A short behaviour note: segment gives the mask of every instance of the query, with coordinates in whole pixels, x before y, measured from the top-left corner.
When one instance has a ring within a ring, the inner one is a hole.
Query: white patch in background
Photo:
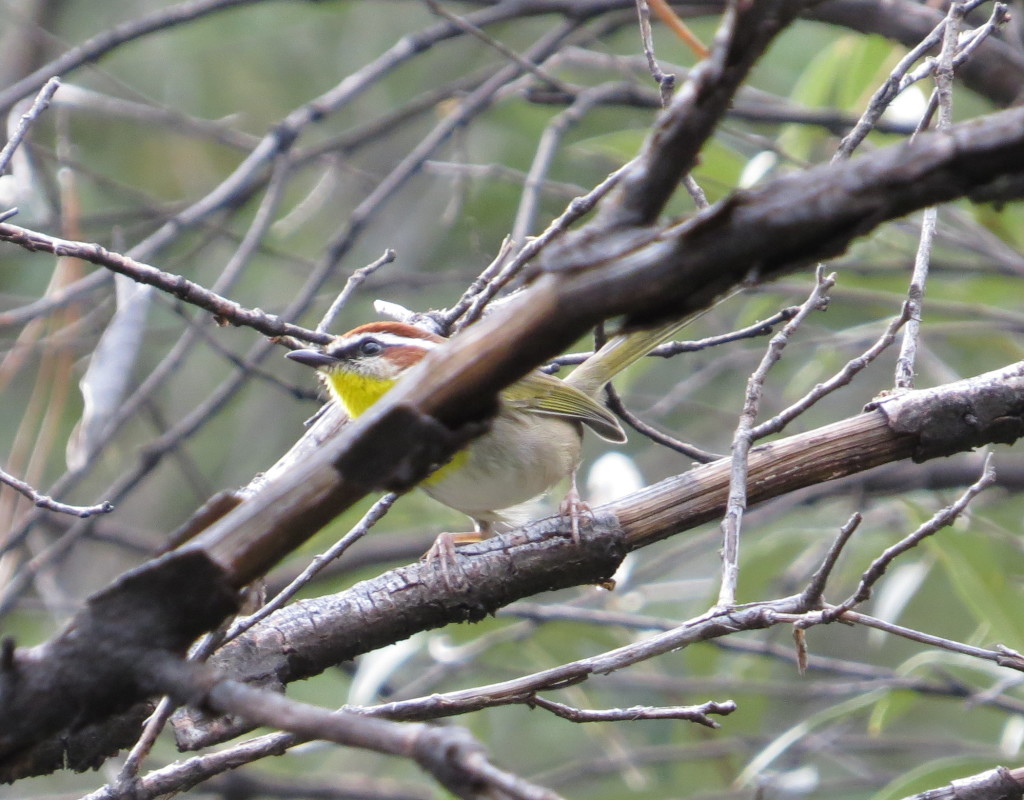
[[[1017,758],[1024,743],[1024,716],[1018,715],[1013,715],[1007,719],[1000,738],[999,749],[1001,754],[1006,758]]]
[[[121,408],[128,393],[132,371],[144,334],[154,287],[138,284],[125,275],[114,275],[117,309],[89,358],[89,364],[80,382],[80,388],[83,398],[83,413],[68,442],[66,456],[68,467],[73,470],[85,466]]]
[[[928,98],[917,84],[910,86],[898,95],[887,107],[881,117],[881,121],[896,125],[915,126],[919,123],[924,115],[928,105]]]
[[[595,460],[587,475],[586,484],[586,501],[592,508],[614,501],[643,488],[645,484],[641,473],[634,460],[621,452],[609,451]],[[622,562],[613,577],[616,586],[625,587],[637,559],[630,553]]]
[[[588,472],[586,482],[587,501],[592,507],[611,502],[643,488],[644,484],[643,478],[633,459],[620,452],[612,451],[604,454],[595,461]]]
[[[741,172],[738,183],[740,188],[750,188],[766,177],[778,163],[778,155],[769,149],[755,154],[746,164]]]
[[[365,654],[359,659],[357,668],[353,676],[347,700],[349,704],[362,706],[377,703],[382,689],[401,666],[422,648],[425,635],[417,634],[410,638]]]

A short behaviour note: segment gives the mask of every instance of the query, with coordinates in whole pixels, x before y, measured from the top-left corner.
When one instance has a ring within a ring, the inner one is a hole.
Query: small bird
[[[428,560],[439,557],[445,570],[454,560],[455,544],[478,541],[494,532],[494,525],[510,522],[509,510],[542,494],[565,478],[573,478],[580,462],[584,425],[609,442],[621,443],[627,439],[616,417],[597,398],[611,378],[687,325],[692,317],[647,330],[618,335],[574,370],[565,380],[535,370],[499,393],[499,409],[488,431],[474,440],[419,485],[428,495],[472,518],[476,530],[470,533],[441,534],[427,555]],[[333,400],[353,419],[361,415],[382,397],[406,371],[447,340],[410,324],[382,321],[361,325],[339,336],[322,349],[298,349],[285,356],[318,370]],[[567,500],[570,508],[579,504],[574,485]]]

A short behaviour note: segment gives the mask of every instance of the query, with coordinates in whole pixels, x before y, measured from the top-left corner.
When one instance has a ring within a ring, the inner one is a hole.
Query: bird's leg
[[[474,520],[475,530],[471,532],[445,532],[438,535],[434,542],[425,554],[424,559],[429,567],[436,561],[440,566],[445,585],[454,590],[461,587],[461,582],[457,585],[451,580],[452,570],[456,564],[457,558],[456,545],[478,542],[492,534],[490,523]]]
[[[571,521],[571,534],[573,543],[578,545],[580,541],[579,519],[584,514],[594,518],[591,508],[582,498],[577,487],[575,469],[570,476],[570,487],[560,505],[559,513],[564,516],[569,516]]]

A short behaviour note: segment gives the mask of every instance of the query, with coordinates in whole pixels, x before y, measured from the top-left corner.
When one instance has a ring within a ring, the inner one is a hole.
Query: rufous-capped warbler
[[[509,522],[506,511],[551,489],[558,481],[573,476],[580,462],[583,425],[610,442],[624,442],[626,437],[616,417],[596,398],[612,377],[684,327],[693,317],[651,329],[618,335],[580,365],[565,380],[540,372],[532,372],[500,393],[499,409],[488,431],[470,443],[420,484],[429,496],[471,517],[477,530],[470,534],[441,534],[430,554],[452,555],[454,543],[477,541],[493,532],[495,523]],[[336,338],[321,350],[301,349],[285,354],[288,358],[318,369],[333,399],[354,419],[366,411],[396,383],[403,373],[446,339],[408,324],[384,321],[362,325]]]

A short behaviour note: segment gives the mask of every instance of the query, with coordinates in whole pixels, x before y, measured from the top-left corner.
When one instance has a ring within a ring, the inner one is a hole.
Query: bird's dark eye
[[[366,339],[359,344],[358,351],[361,356],[375,356],[379,354],[383,351],[384,347],[380,342],[374,339]]]

